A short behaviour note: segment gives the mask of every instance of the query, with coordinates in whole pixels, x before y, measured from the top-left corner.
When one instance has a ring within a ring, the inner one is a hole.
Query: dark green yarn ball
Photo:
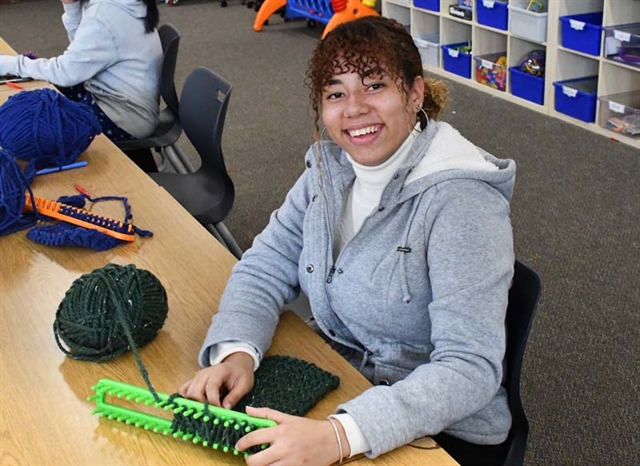
[[[53,327],[57,343],[61,350],[74,359],[101,362],[109,360],[127,351],[133,346],[141,347],[154,339],[163,325],[168,313],[168,304],[166,292],[159,280],[151,273],[131,265],[108,264],[76,279],[59,305]]]

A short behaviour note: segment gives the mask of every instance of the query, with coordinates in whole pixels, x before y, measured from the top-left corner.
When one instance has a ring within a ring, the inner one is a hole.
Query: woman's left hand
[[[279,423],[275,427],[259,429],[247,434],[238,441],[236,448],[241,451],[245,450],[255,445],[270,444],[267,449],[251,455],[246,460],[247,466],[280,466],[303,465],[325,466],[338,462],[338,444],[335,433],[331,424],[328,420],[315,420],[290,415],[268,408],[257,408],[247,407],[247,414],[256,417],[271,419]],[[343,449],[348,448],[347,441],[343,435],[342,440]]]

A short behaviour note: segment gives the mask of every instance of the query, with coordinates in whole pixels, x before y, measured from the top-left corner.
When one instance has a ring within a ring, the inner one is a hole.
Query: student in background
[[[69,46],[62,55],[52,58],[31,59],[25,56],[16,57],[0,55],[0,75],[9,74],[45,80],[57,86],[61,92],[71,99],[89,104],[100,120],[104,134],[113,141],[147,137],[153,132],[158,122],[159,110],[160,80],[163,52],[156,28],[160,18],[155,0],[61,0],[64,8],[62,19],[70,40]]]
[[[446,101],[448,90],[443,82],[424,78],[420,55],[409,33],[396,21],[381,17],[366,17],[339,25],[317,44],[306,75],[316,116],[317,141],[305,156],[306,169],[266,227],[233,270],[199,356],[203,369],[178,390],[183,396],[231,408],[253,386],[253,374],[269,346],[283,308],[302,291],[308,296],[317,332],[375,386],[342,405],[325,421],[290,416],[264,407],[247,408],[247,414],[276,420],[278,426],[249,433],[236,444],[240,451],[267,442],[271,447],[247,458],[249,466],[303,464],[328,465],[361,452],[372,458],[429,434],[439,441],[487,445],[487,451],[507,438],[511,423],[502,370],[506,344],[505,316],[515,257],[508,209],[515,177],[515,162],[496,158],[472,144],[446,123],[436,121]]]

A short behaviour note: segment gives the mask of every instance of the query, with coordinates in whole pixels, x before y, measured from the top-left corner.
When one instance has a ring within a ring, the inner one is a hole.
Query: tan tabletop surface
[[[136,226],[154,231],[154,238],[143,239],[103,252],[74,248],[58,248],[39,245],[26,238],[24,231],[0,238],[0,461],[2,465],[130,465],[134,464],[193,465],[240,465],[245,463],[237,457],[91,415],[92,404],[85,399],[91,394],[90,387],[101,378],[106,377],[141,386],[145,386],[131,353],[102,364],[77,361],[66,357],[56,346],[52,328],[57,308],[74,279],[108,263],[133,264],[156,275],[167,291],[170,311],[164,326],[155,340],[139,351],[157,390],[171,394],[197,370],[197,353],[232,268],[236,260],[163,189],[141,171],[104,136],[99,136],[80,159],[89,161],[88,167],[37,177],[32,186],[35,195],[54,199],[61,195],[75,194],[74,187],[78,183],[95,196],[116,195],[129,197]],[[369,387],[369,382],[334,352],[293,313],[286,313],[279,327],[270,353],[290,355],[313,362],[340,377],[342,383],[307,415],[314,418],[323,418],[334,411],[336,405],[357,395]],[[362,458],[350,464],[403,465],[456,465],[449,455],[428,438],[371,460]],[[95,206],[99,213],[122,219],[121,203],[102,203]],[[0,37],[0,52],[11,52],[10,48]],[[0,105],[12,93],[3,91],[0,95]]]

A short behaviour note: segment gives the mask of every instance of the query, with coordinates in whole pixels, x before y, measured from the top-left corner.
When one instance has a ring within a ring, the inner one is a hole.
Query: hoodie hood
[[[472,143],[465,138],[455,129],[445,122],[435,122],[437,130],[430,140],[426,153],[406,180],[405,185],[423,177],[437,172],[456,169],[482,171],[496,171],[500,167],[486,160],[479,149]]]
[[[91,8],[92,6],[96,6],[100,4],[109,4],[129,13],[132,16],[138,18],[145,18],[147,15],[147,7],[145,3],[141,0],[88,0],[90,1],[86,4],[86,8]]]
[[[469,141],[450,125],[444,122],[431,121],[415,140],[408,155],[383,193],[381,202],[387,205],[401,203],[439,183],[456,179],[471,179],[485,182],[497,189],[507,201],[511,200],[515,181],[516,163],[510,159],[499,159]],[[334,142],[330,140],[320,141],[319,151],[322,155],[321,159],[330,159],[341,167],[337,172],[332,173],[333,182],[346,188],[352,182],[354,174],[353,168],[344,151]],[[317,153],[316,147],[312,152]]]
[[[507,201],[511,200],[515,179],[515,162],[510,159],[499,159],[473,144],[447,123],[432,121],[415,141],[405,164],[398,172],[401,178],[404,174],[404,182],[398,194],[398,202],[402,202],[409,197],[424,191],[435,184],[454,179],[472,179],[485,182],[497,189]]]

